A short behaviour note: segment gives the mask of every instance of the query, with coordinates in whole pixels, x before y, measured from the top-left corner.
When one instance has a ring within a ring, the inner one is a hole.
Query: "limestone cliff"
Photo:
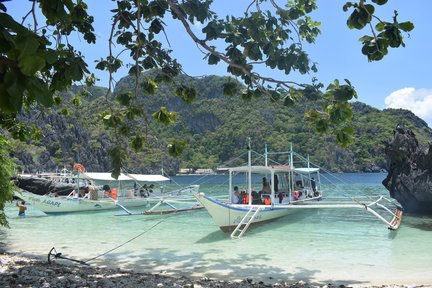
[[[384,179],[383,184],[390,192],[390,196],[398,201],[403,207],[406,212],[422,214],[432,214],[432,143],[427,147],[421,147],[418,142],[414,133],[399,124],[394,131],[393,136],[386,144],[385,153],[388,159],[388,176]]]

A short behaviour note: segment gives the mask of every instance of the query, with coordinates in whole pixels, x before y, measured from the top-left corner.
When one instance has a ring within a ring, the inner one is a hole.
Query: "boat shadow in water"
[[[220,241],[225,240],[231,235],[226,233],[225,233],[219,229],[212,232],[195,242],[197,244],[205,244],[212,243]]]
[[[311,209],[308,211],[303,211],[300,213],[290,215],[267,221],[255,223],[250,224],[250,228],[246,233],[249,235],[253,235],[257,234],[266,233],[275,229],[278,229],[278,227],[283,226],[298,225],[298,222],[318,214],[318,211],[315,209]],[[195,242],[197,244],[213,243],[226,240],[230,238],[231,233],[225,233],[221,230],[217,229]]]

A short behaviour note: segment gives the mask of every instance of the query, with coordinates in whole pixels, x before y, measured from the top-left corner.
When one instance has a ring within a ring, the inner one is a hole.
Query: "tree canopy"
[[[112,102],[113,76],[121,66],[127,65],[130,75],[135,75],[135,88],[133,93],[116,93],[115,100],[121,106],[115,105],[100,114],[100,118],[107,128],[114,130],[115,140],[110,152],[114,175],[118,175],[126,157],[125,146],[141,149],[148,139],[145,125],[137,125],[137,118],[147,121],[158,121],[165,126],[175,122],[176,113],[163,107],[147,115],[140,98],[154,94],[160,83],[165,82],[175,86],[174,93],[188,104],[198,96],[196,90],[184,83],[175,83],[174,78],[180,74],[187,74],[166,45],[170,36],[165,32],[166,19],[173,19],[172,25],[178,25],[178,31],[184,31],[204,54],[209,65],[225,63],[227,73],[244,84],[245,88],[229,78],[223,85],[224,95],[238,96],[247,102],[259,97],[267,97],[272,101],[291,107],[302,97],[312,100],[320,100],[320,104],[305,113],[306,120],[320,132],[328,132],[334,134],[338,143],[345,146],[352,142],[353,130],[349,122],[352,116],[351,100],[358,97],[353,86],[347,78],[343,81],[336,80],[327,86],[315,79],[310,83],[298,83],[289,79],[289,75],[293,70],[303,74],[317,72],[317,65],[312,62],[304,48],[304,43],[313,43],[320,32],[320,23],[313,20],[310,14],[317,9],[316,0],[279,1],[275,0],[252,0],[242,16],[218,15],[210,8],[214,0],[116,0],[116,8],[106,13],[112,13],[112,23],[109,27],[109,55],[99,60],[95,67],[110,74],[110,80],[106,100]],[[17,120],[17,114],[35,105],[49,107],[62,104],[61,91],[80,80],[91,86],[95,81],[95,76],[91,74],[80,47],[75,47],[67,40],[71,33],[78,33],[86,42],[97,45],[93,25],[94,17],[88,14],[86,0],[32,0],[30,10],[19,20],[14,18],[8,13],[6,0],[0,0],[0,125],[15,137],[23,140],[42,136],[38,127],[24,125]],[[387,4],[387,0],[360,0],[346,3],[342,8],[347,12],[347,26],[351,29],[369,29],[369,34],[359,38],[363,45],[361,52],[370,61],[379,61],[387,54],[389,49],[404,46],[403,33],[411,31],[414,27],[411,22],[399,22],[397,11],[388,23],[377,16],[377,7]],[[180,154],[185,143],[175,138],[168,148],[173,155]],[[284,72],[284,79],[275,79],[266,75],[260,67]],[[197,22],[204,26],[199,36],[190,27]],[[141,73],[151,69],[158,69],[152,77],[141,77]],[[82,94],[70,99],[75,105],[79,105]],[[128,63],[123,62],[124,55],[128,55]],[[62,113],[69,113],[66,107]]]

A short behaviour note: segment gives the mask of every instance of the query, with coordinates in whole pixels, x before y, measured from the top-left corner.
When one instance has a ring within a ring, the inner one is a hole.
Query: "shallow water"
[[[200,277],[205,276],[220,279],[239,279],[250,278],[263,282],[284,281],[291,282],[302,280],[310,283],[317,282],[322,283],[335,282],[361,285],[370,284],[432,284],[432,254],[430,246],[432,238],[432,218],[405,216],[399,231],[389,231],[386,225],[362,210],[345,209],[331,210],[327,209],[306,211],[250,228],[242,239],[232,240],[216,226],[205,210],[160,216],[117,216],[125,213],[119,210],[46,216],[30,205],[26,217],[17,217],[17,207],[9,204],[6,209],[11,229],[0,229],[0,240],[7,250],[45,257],[53,246],[64,256],[85,261],[98,256],[118,246],[114,251],[90,261],[89,264],[97,266],[116,266],[137,271],[149,271]],[[343,189],[345,195],[389,194],[380,183],[386,174],[342,174],[337,176],[349,182],[348,186],[326,184],[330,196]],[[217,195],[226,184],[227,177],[183,177],[173,178],[180,184],[200,183],[202,192]],[[144,209],[134,210],[138,213]]]

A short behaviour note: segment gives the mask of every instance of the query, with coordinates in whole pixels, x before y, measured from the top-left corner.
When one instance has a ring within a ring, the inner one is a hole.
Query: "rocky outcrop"
[[[421,214],[432,214],[432,143],[426,148],[420,147],[415,135],[412,131],[400,125],[398,125],[394,131],[393,136],[386,145],[385,152],[388,159],[388,176],[384,179],[383,184],[390,192],[390,196],[398,201],[403,207],[406,212]]]
[[[31,177],[16,177],[13,179],[16,186],[29,192],[40,195],[44,195],[50,193],[55,193],[59,195],[69,195],[75,187],[75,184],[71,183],[60,182],[48,179],[43,178]]]

